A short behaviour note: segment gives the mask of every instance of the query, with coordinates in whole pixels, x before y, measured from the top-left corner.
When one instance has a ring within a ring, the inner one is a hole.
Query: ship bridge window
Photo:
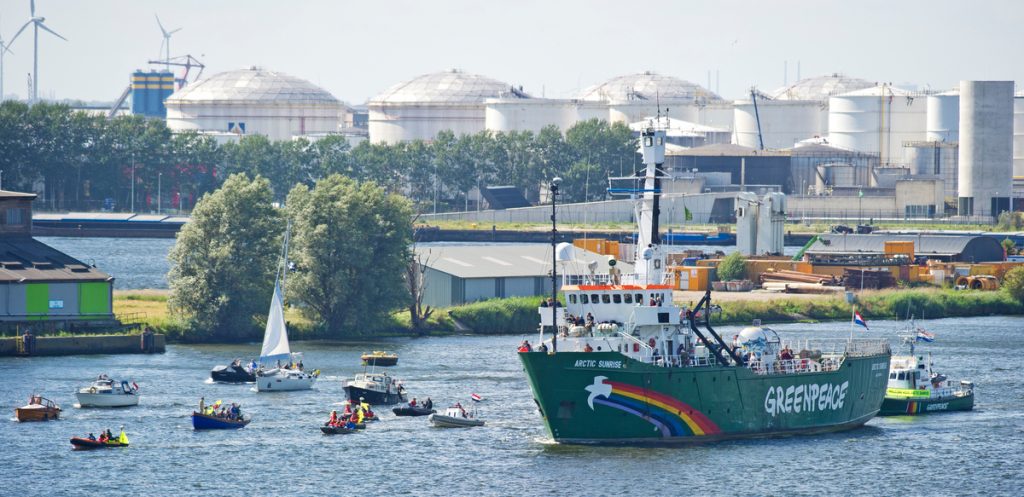
[[[588,304],[589,302],[588,295],[586,294],[582,294],[580,295],[581,303],[584,304]]]
[[[569,297],[569,302],[572,304],[576,304],[577,302],[577,298],[575,294],[570,294]]]
[[[614,304],[621,304],[622,302],[622,296],[619,294],[615,294],[612,296]]]
[[[600,302],[600,298],[598,294],[594,293],[596,294],[591,294],[591,302],[594,304],[596,304]]]
[[[624,295],[624,300],[626,304],[632,304],[633,302],[633,295],[628,293]]]
[[[643,304],[644,302],[643,294],[639,293],[635,294],[636,303],[639,304]]]
[[[602,303],[607,304],[611,303],[611,299],[609,294],[603,294],[601,295],[602,299]]]

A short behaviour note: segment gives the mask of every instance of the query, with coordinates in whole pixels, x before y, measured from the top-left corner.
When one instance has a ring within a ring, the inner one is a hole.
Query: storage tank
[[[546,126],[554,125],[564,132],[578,122],[593,119],[607,119],[607,108],[603,103],[583,101],[574,99],[512,98],[494,98],[485,100],[485,129],[496,132],[527,131],[537,133]]]
[[[1013,175],[1014,81],[960,81],[960,134],[958,188],[958,213],[962,216],[996,216],[1008,208]]]
[[[879,153],[883,164],[899,159],[902,152],[902,143],[906,141],[922,141],[925,135],[927,99],[922,95],[888,85],[883,85],[830,97],[829,104],[828,132],[831,143],[838,147],[870,153]]]
[[[742,100],[734,102],[734,132],[736,143],[745,147],[760,148],[758,132],[758,116],[760,120],[760,126],[765,149],[785,149],[792,148],[796,142],[822,134],[824,130],[822,110],[823,104],[819,101],[797,100],[782,100],[782,101],[758,99],[756,113],[752,100]]]
[[[529,98],[522,90],[506,83],[483,76],[452,69],[441,72],[426,74],[395,85],[370,100],[368,104],[369,115],[368,122],[370,140],[374,143],[395,143],[414,140],[432,140],[440,131],[449,130],[458,135],[479,133],[485,129],[485,100],[493,98]]]
[[[927,116],[925,141],[957,142],[959,138],[959,91],[952,91],[927,96],[926,112]]]
[[[166,100],[168,127],[172,130],[194,130],[230,136],[261,134],[273,140],[287,140],[297,136],[338,132],[345,106],[328,92],[309,82],[280,72],[251,67],[247,69],[223,72],[193,83],[177,91]]]
[[[1013,175],[1024,177],[1024,93],[1018,93],[1014,99],[1014,125],[1013,148]]]
[[[839,73],[826,74],[802,79],[791,85],[774,91],[770,95],[773,100],[827,101],[829,97],[875,86],[875,83],[860,78],[852,77]]]
[[[164,102],[174,91],[174,73],[163,71],[147,71],[137,70],[131,75],[132,99],[132,113],[152,117],[165,118],[167,113]]]
[[[734,103],[730,100],[711,100],[698,105],[698,123],[707,126],[730,130],[734,130]]]
[[[931,141],[923,142],[909,142],[905,144],[904,158],[910,169],[910,175],[917,176],[938,177],[944,181],[944,198],[954,202],[958,195],[957,185],[958,171],[958,143]]]
[[[603,83],[586,88],[578,96],[579,100],[605,103],[608,107],[608,121],[629,123],[638,121],[647,116],[660,114],[690,122],[699,122],[699,107],[709,102],[721,101],[720,97],[712,92],[694,83],[674,77],[648,71],[641,73],[625,75],[613,78]]]

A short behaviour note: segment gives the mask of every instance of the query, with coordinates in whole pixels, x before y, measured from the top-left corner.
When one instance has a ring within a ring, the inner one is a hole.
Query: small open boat
[[[75,450],[88,450],[105,448],[128,447],[129,443],[125,442],[123,443],[118,440],[111,440],[104,442],[87,438],[74,437],[69,440]]]
[[[425,416],[436,413],[436,410],[420,406],[404,406],[402,407],[396,407],[392,409],[393,413],[397,416]]]
[[[191,417],[194,430],[229,429],[236,429],[243,428],[251,422],[251,418],[234,419],[235,420],[193,412]]]
[[[388,366],[394,366],[397,364],[398,358],[397,354],[383,351],[374,351],[371,353],[364,353],[361,357],[363,365]]]
[[[61,410],[54,402],[38,395],[32,395],[27,405],[15,409],[16,420],[23,422],[32,421],[46,421],[59,419],[59,415]]]
[[[322,433],[329,435],[340,434],[349,434],[354,433],[360,428],[356,425],[352,428],[347,428],[343,426],[320,426]],[[365,425],[362,426],[365,428]]]
[[[432,414],[427,418],[435,427],[450,428],[459,428],[483,426],[485,422],[476,418],[474,414],[466,411],[460,407],[450,407],[446,409],[444,414]]]

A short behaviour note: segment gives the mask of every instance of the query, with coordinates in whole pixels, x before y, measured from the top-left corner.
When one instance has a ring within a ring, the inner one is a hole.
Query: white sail
[[[279,285],[275,284],[274,292],[270,306],[264,338],[259,361],[264,364],[271,364],[275,361],[289,358],[290,350],[284,318],[283,301]]]

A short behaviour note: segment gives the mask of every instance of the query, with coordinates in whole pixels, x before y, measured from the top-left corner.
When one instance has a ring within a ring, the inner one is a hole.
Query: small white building
[[[173,93],[165,102],[167,109],[167,125],[173,131],[192,130],[224,138],[263,134],[273,140],[289,140],[297,136],[337,133],[347,111],[346,106],[327,91],[305,80],[282,73],[254,67],[224,72],[195,82]]]

